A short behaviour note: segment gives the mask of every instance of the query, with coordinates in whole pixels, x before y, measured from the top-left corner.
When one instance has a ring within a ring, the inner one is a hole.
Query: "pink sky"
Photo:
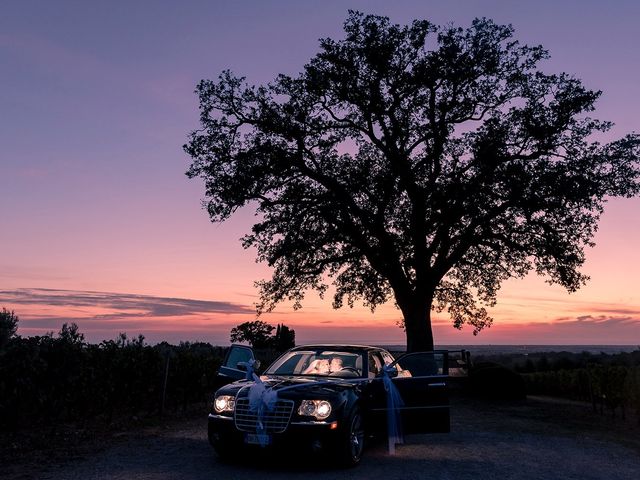
[[[114,337],[119,332],[142,333],[151,341],[203,340],[227,344],[230,327],[255,318],[252,305],[257,296],[252,282],[270,275],[267,267],[254,263],[254,252],[243,250],[238,240],[251,224],[253,212],[244,210],[227,223],[213,226],[200,206],[202,185],[183,176],[189,162],[181,148],[190,130],[197,127],[197,102],[192,90],[199,79],[213,77],[228,67],[254,83],[267,82],[280,72],[295,74],[316,51],[319,36],[339,37],[347,7],[391,16],[392,21],[407,22],[416,17],[467,25],[476,15],[515,25],[517,39],[530,43],[543,43],[553,57],[545,66],[550,71],[567,71],[582,79],[589,88],[604,90],[594,116],[617,123],[610,138],[638,130],[640,67],[640,35],[636,24],[640,11],[637,2],[528,2],[359,2],[208,2],[154,3],[153,10],[143,3],[109,2],[101,5],[62,1],[51,4],[27,1],[10,3],[0,19],[0,103],[3,114],[0,118],[0,216],[4,228],[0,241],[0,305],[17,311],[22,336],[58,330],[64,321],[75,321],[91,341]],[[495,326],[474,338],[468,328],[457,332],[445,317],[435,319],[436,344],[640,344],[640,199],[609,201],[584,270],[592,279],[586,287],[570,295],[536,277],[505,283],[494,311]],[[303,309],[295,313],[287,304],[262,319],[271,323],[283,322],[297,330],[298,341],[344,341],[368,343],[403,343],[405,334],[395,325],[400,313],[390,304],[373,314],[362,308],[335,310],[311,292]]]

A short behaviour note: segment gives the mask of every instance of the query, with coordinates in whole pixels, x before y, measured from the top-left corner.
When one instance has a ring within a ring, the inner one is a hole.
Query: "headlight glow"
[[[327,418],[330,414],[332,409],[331,405],[328,401],[322,400],[303,400],[298,410],[298,414],[304,416],[313,416],[319,420],[323,420]]]
[[[221,413],[227,411],[233,411],[235,406],[235,397],[227,395],[222,395],[215,398],[214,404],[214,408],[216,412]]]
[[[324,401],[320,401],[318,405],[317,410],[317,416],[323,418],[324,418],[328,417],[331,412],[331,406],[328,402]]]

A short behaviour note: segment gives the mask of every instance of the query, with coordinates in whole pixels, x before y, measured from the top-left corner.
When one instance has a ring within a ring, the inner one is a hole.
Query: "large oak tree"
[[[573,292],[587,279],[580,271],[607,196],[630,196],[638,194],[640,136],[632,134],[606,145],[595,140],[612,125],[589,117],[600,92],[590,91],[571,75],[543,73],[539,64],[549,56],[541,46],[525,46],[513,39],[513,28],[477,18],[469,28],[439,27],[421,19],[407,26],[394,25],[385,17],[349,12],[343,40],[320,39],[320,51],[296,78],[282,74],[270,84],[254,87],[226,70],[217,81],[203,80],[198,86],[201,129],[192,133],[185,150],[194,159],[187,175],[205,179],[207,210],[213,222],[224,221],[241,207],[257,208],[256,222],[243,245],[257,247],[258,259],[274,267],[271,280],[258,282],[261,292],[260,311],[270,310],[280,301],[289,299],[298,306],[309,288],[325,293],[330,282],[335,286],[334,307],[361,301],[373,309],[393,298],[402,313],[409,351],[432,349],[431,311],[447,311],[457,329],[468,323],[477,332],[493,322],[485,308],[494,305],[501,282],[511,277],[521,277],[533,270]]]

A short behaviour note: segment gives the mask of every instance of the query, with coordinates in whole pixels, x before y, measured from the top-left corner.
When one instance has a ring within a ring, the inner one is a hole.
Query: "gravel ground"
[[[302,475],[308,480],[335,479],[451,479],[456,480],[501,479],[581,479],[639,479],[640,475],[640,428],[631,423],[590,414],[588,407],[531,399],[520,404],[497,404],[457,399],[452,404],[452,430],[450,434],[418,435],[408,437],[406,444],[399,446],[395,456],[388,455],[382,442],[368,447],[360,466],[348,470],[311,466],[309,461],[294,465],[272,462],[267,464],[256,462],[229,464],[221,463],[207,444],[204,418],[186,421],[169,430],[153,429],[123,438],[93,455],[56,465],[30,466],[7,477],[13,479],[83,480],[132,479],[151,480],[182,479],[186,480],[251,479],[258,477],[262,480],[298,478]]]

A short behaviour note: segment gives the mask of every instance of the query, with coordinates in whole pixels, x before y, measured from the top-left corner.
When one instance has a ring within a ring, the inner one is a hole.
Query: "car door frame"
[[[246,370],[240,369],[238,363],[241,363],[235,359],[238,357],[234,355],[237,350],[248,352],[250,354],[248,360],[256,360],[255,353],[251,347],[244,345],[236,344],[232,344],[227,351],[224,360],[218,370],[216,377],[216,390],[229,383],[246,378]]]
[[[442,367],[435,373],[408,377],[394,376],[391,380],[398,390],[403,401],[400,411],[402,422],[402,429],[404,433],[445,433],[450,431],[450,411],[448,389],[448,351],[413,352],[401,356],[388,365],[381,350],[377,352],[382,359],[384,365],[397,366],[401,360],[410,356],[423,355],[443,355]],[[371,412],[371,419],[375,426],[386,425],[387,407],[386,393],[383,385],[382,374],[369,382],[367,397]]]

